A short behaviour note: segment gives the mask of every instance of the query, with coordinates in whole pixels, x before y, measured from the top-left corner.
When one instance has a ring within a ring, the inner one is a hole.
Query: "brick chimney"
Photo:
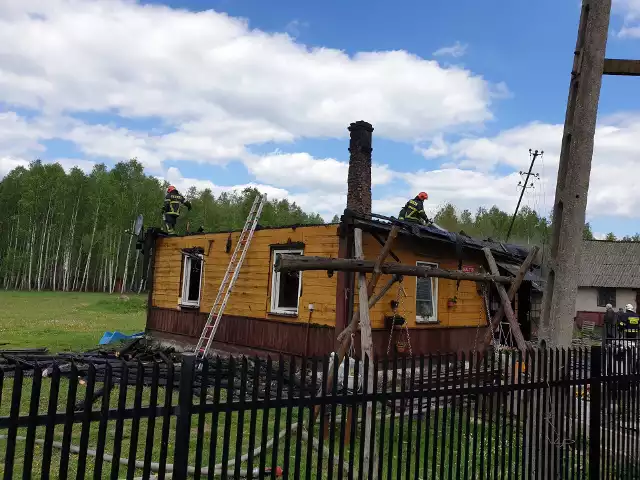
[[[364,121],[358,121],[351,124],[348,129],[350,133],[350,144],[349,148],[350,156],[348,175],[347,208],[348,209],[361,214],[370,214],[372,206],[371,179],[372,161],[372,133],[374,129],[372,125]]]

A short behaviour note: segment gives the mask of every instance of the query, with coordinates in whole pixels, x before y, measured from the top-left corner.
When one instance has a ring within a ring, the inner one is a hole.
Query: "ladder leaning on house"
[[[255,199],[235,247],[225,274],[219,288],[218,292],[211,310],[194,352],[198,359],[204,358],[207,354],[219,325],[228,300],[232,292],[233,287],[238,277],[245,257],[250,244],[264,205],[266,201],[266,195],[262,195],[258,194]]]

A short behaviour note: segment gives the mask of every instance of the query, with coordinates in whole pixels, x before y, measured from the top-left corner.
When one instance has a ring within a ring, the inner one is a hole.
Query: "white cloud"
[[[255,183],[251,183],[227,186],[218,185],[208,180],[193,178],[185,178],[179,169],[174,167],[169,167],[164,176],[157,176],[160,181],[168,181],[184,194],[189,188],[194,187],[198,190],[210,189],[214,195],[219,195],[224,192],[242,191],[246,188],[256,188],[267,195],[269,198],[276,199],[286,198],[289,194],[287,190],[282,189],[263,184]]]
[[[317,189],[322,188],[331,190],[335,192],[346,192],[348,169],[348,163],[329,158],[325,159],[317,159],[306,153],[275,153],[270,155],[262,156],[250,156],[245,159],[245,163],[250,173],[259,180],[282,187],[299,187],[307,189]],[[378,165],[374,164],[372,168],[372,185],[381,185],[391,181],[394,174],[387,165]]]
[[[194,178],[185,178],[178,168],[169,167],[164,175],[156,177],[161,181],[165,180],[177,187],[183,194],[193,186],[198,190],[210,189],[214,195],[219,195],[224,192],[242,191],[246,188],[256,188],[261,192],[267,194],[267,198],[271,200],[279,200],[286,199],[297,204],[305,211],[319,213],[327,221],[331,220],[334,215],[343,211],[346,203],[346,195],[341,193],[332,193],[315,189],[302,193],[292,193],[285,189],[266,184],[253,182],[244,184],[225,186],[215,184],[211,181]]]
[[[0,4],[0,97],[9,104],[52,112],[114,112],[126,117],[159,117],[182,132],[181,124],[193,122],[215,142],[224,141],[229,130],[217,124],[233,125],[233,132],[246,127],[237,143],[246,144],[288,138],[323,136],[345,137],[347,122],[361,118],[373,123],[379,136],[400,139],[420,138],[441,130],[491,120],[491,84],[464,68],[442,66],[403,51],[363,52],[350,56],[339,50],[324,48],[311,49],[282,34],[272,34],[250,29],[246,21],[211,11],[197,13],[122,0],[6,0]]]
[[[617,35],[621,37],[634,38],[640,38],[640,0],[613,0],[613,12],[622,15],[623,19],[623,25]]]
[[[459,58],[466,54],[468,48],[468,44],[463,44],[457,40],[453,45],[443,47],[433,52],[433,56],[451,56],[455,58]]]
[[[558,124],[554,125],[535,122],[504,131],[493,137],[468,138],[446,145],[450,155],[462,170],[444,169],[437,176],[435,172],[426,172],[424,178],[417,177],[411,183],[433,185],[444,200],[462,204],[469,198],[479,205],[491,206],[492,202],[509,211],[515,204],[516,186],[521,177],[517,173],[506,176],[494,172],[497,167],[527,171],[529,164],[528,148],[544,150],[544,157],[533,169],[542,175],[543,198],[538,199],[544,212],[550,211],[555,193],[555,186],[563,127]],[[588,215],[615,215],[630,218],[640,218],[640,198],[620,194],[620,188],[630,178],[638,178],[640,174],[640,146],[637,141],[640,136],[640,114],[628,113],[603,118],[597,127],[588,203]],[[451,177],[444,172],[456,175]]]
[[[306,22],[295,19],[288,23],[285,27],[285,32],[287,32],[291,37],[296,38],[301,35],[301,30],[309,26],[309,24]]]
[[[57,163],[68,173],[72,168],[76,167],[86,173],[90,173],[96,164],[96,162],[84,159],[72,158],[57,158],[50,163]]]
[[[414,146],[414,151],[418,153],[423,156],[427,159],[432,159],[442,157],[446,155],[449,151],[448,146],[444,139],[442,135],[437,135],[431,142],[428,147],[422,147],[418,145]]]
[[[1,179],[10,172],[14,169],[21,166],[23,167],[27,167],[29,163],[28,161],[24,159],[6,156],[2,156],[4,157],[0,157],[0,179]]]

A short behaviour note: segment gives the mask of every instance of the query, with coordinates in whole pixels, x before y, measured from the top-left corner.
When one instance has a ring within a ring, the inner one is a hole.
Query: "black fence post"
[[[598,346],[591,347],[590,362],[590,396],[589,441],[589,479],[595,480],[600,478],[601,420],[602,399],[601,398],[602,376],[602,348]]]
[[[180,377],[178,407],[178,412],[176,422],[175,445],[173,471],[173,480],[187,480],[189,456],[189,445],[191,436],[191,432],[192,392],[195,369],[195,355],[191,353],[183,354],[180,373]]]

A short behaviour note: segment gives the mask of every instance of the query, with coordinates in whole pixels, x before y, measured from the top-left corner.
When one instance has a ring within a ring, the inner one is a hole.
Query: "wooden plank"
[[[368,356],[368,369],[366,378],[363,387],[363,392],[365,395],[372,391],[374,362],[371,324],[369,314],[369,289],[367,285],[366,275],[363,273],[359,273],[359,302],[360,318],[361,340],[361,356],[363,363]],[[369,478],[368,473],[371,451],[372,402],[367,402],[365,413],[365,426],[362,469],[363,471],[363,478]],[[380,276],[380,269],[381,259],[387,255],[390,250],[391,243],[395,237],[396,231],[394,235],[390,234],[390,239],[385,244],[381,253],[376,262],[376,266],[371,282],[372,286],[371,290],[375,289],[375,284]],[[362,230],[358,228],[354,229],[355,257],[360,260],[364,259],[362,244]],[[375,440],[374,438],[373,457],[373,463],[375,469],[377,465],[376,456]]]
[[[529,253],[525,260],[520,267],[512,283],[508,292],[508,296],[510,303],[514,299],[516,294],[520,287],[525,277],[527,272],[536,256],[539,250],[538,246],[534,246]],[[492,320],[490,326],[485,335],[485,342],[489,341],[495,329],[504,317],[505,311],[503,306],[501,305]]]
[[[388,235],[387,239],[374,264],[373,275],[371,279],[370,286],[367,291],[369,296],[373,294],[373,290],[378,281],[381,274],[381,267],[382,263],[390,253],[392,244],[393,244],[397,236],[399,229],[398,225],[394,225]],[[359,244],[360,256],[356,255],[357,260],[364,260],[364,254],[362,250],[362,231],[359,229],[355,229],[356,232],[360,232]]]
[[[346,271],[364,273],[373,273],[376,262],[367,260],[330,258],[293,255],[280,255],[275,266],[275,271],[307,271],[311,270]],[[512,278],[508,276],[492,275],[477,273],[471,273],[454,270],[446,270],[441,268],[391,263],[381,263],[379,267],[382,274],[389,274],[429,278],[433,277],[454,280],[465,280],[477,282],[494,282],[504,284],[510,284]]]
[[[506,291],[504,285],[496,283],[495,284],[511,328],[511,333],[513,336],[519,349],[524,353],[528,348],[525,341],[516,318]],[[498,276],[498,268],[490,249],[485,247],[483,251],[487,260],[491,273]]]
[[[640,76],[640,60],[611,59],[605,59],[604,62],[603,74],[607,75],[626,76]]]
[[[357,326],[359,317],[359,311],[354,311],[350,324],[342,331],[338,337],[338,348],[335,357],[339,365],[342,362],[349,347],[350,334],[354,332]],[[388,290],[399,277],[394,276],[381,290],[378,294],[368,300],[368,310],[381,298],[383,298]],[[331,368],[327,376],[326,383],[326,391],[330,394],[333,383],[333,368]],[[313,417],[315,419],[319,415],[320,407],[316,406]],[[382,249],[379,261],[381,265],[385,259],[382,255],[385,249]],[[376,285],[367,286],[367,291],[374,291]],[[393,243],[394,237],[389,237],[386,242]],[[380,276],[375,279],[378,281]],[[387,251],[391,248],[390,246]]]

